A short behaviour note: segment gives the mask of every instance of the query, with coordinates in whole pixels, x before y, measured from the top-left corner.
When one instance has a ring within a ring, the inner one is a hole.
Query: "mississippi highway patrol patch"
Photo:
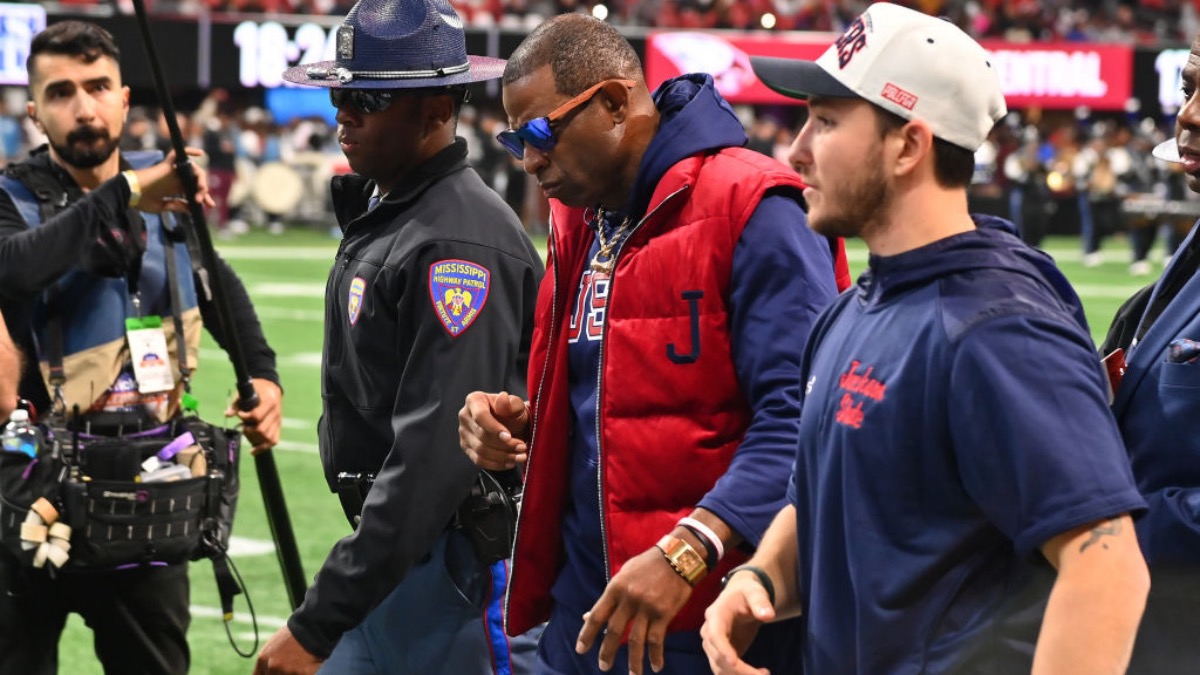
[[[490,280],[490,273],[486,268],[468,261],[451,259],[436,262],[430,266],[429,289],[434,309],[442,324],[452,337],[460,336],[478,317],[486,303]]]
[[[366,282],[362,277],[356,277],[351,281],[348,297],[348,314],[350,325],[353,326],[358,319],[362,308],[362,303]]]

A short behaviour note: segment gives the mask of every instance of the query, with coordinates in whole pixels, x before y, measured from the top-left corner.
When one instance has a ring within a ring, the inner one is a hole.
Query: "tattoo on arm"
[[[1099,543],[1103,548],[1108,549],[1107,544],[1102,541],[1102,538],[1108,536],[1115,536],[1121,533],[1123,528],[1122,521],[1114,519],[1105,522],[1097,526],[1091,530],[1089,538],[1080,546],[1079,550],[1080,554],[1093,545]]]

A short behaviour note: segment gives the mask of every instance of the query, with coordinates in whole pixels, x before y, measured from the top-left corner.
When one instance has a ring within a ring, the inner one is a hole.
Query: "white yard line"
[[[293,354],[286,355],[278,359],[278,363],[284,365],[319,368],[321,365],[322,356],[321,352],[301,352]]]
[[[1152,278],[1147,278],[1144,282],[1126,285],[1078,284],[1072,285],[1081,298],[1127,299],[1150,282]]]
[[[282,282],[251,283],[247,289],[252,298],[267,297],[289,297],[324,298],[325,282]]]
[[[255,311],[260,320],[289,320],[294,321],[324,323],[324,312],[320,310],[312,310],[292,309],[260,304],[255,304]]]
[[[223,259],[230,260],[320,260],[332,263],[336,253],[336,248],[310,247],[261,246],[257,247],[245,246],[247,247],[219,247],[218,252]]]
[[[317,443],[300,442],[284,440],[280,440],[278,444],[273,449],[276,450],[291,452],[298,452],[308,454],[316,454],[320,451]]]
[[[301,352],[295,354],[285,355],[277,359],[277,365],[283,365],[319,368],[321,363],[321,352]],[[200,353],[200,361],[210,360],[214,362],[228,361],[229,357],[224,351],[218,348],[201,348]]]
[[[286,618],[268,615],[257,614],[256,618],[260,629],[260,640],[265,641],[269,634],[263,635],[264,629],[272,632],[286,624]],[[190,611],[193,618],[212,618],[219,619],[223,618],[223,613],[219,608],[200,605],[191,605]],[[252,623],[249,613],[235,612],[231,622],[248,625]],[[252,639],[252,633],[238,636],[244,639]],[[250,588],[252,594],[256,589]]]
[[[252,538],[230,535],[228,554],[237,558],[264,555],[274,553],[275,549],[274,543],[270,540],[252,539]]]

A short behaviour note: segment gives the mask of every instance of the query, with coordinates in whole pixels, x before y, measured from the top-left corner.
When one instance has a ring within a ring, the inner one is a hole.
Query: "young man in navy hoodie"
[[[745,148],[746,133],[707,75],[682,76],[648,91],[636,53],[614,28],[594,18],[574,14],[557,17],[536,29],[509,58],[503,79],[503,99],[511,128],[498,137],[551,198],[552,226],[548,272],[540,291],[530,363],[531,408],[514,396],[474,393],[459,416],[463,448],[481,467],[501,470],[528,459],[508,600],[508,631],[514,635],[550,619],[539,646],[539,673],[646,672],[698,673],[708,669],[697,631],[722,573],[742,560],[782,505],[795,446],[800,352],[812,320],[836,295],[835,255],[849,284],[840,245],[810,232],[800,203],[801,183],[790,168]],[[776,669],[796,659],[759,661]],[[794,632],[778,643],[794,649]]]
[[[892,4],[873,4],[817,62],[755,58],[754,71],[773,89],[809,102],[809,117],[791,151],[806,185],[810,224],[819,233],[863,238],[872,254],[867,272],[820,317],[805,349],[799,449],[787,505],[774,521],[749,564],[730,572],[724,592],[708,610],[702,634],[712,667],[718,673],[753,672],[738,657],[739,649],[762,622],[802,614],[805,675],[925,673],[1124,673],[1148,590],[1148,577],[1128,512],[1143,509],[1107,400],[1105,377],[1084,324],[1077,297],[1048,257],[966,210],[974,153],[1007,109],[987,52],[954,25]]]

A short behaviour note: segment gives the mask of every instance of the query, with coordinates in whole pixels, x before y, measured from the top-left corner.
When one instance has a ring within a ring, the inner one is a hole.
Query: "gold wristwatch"
[[[689,585],[693,586],[709,572],[704,559],[689,543],[670,534],[666,534],[656,544],[672,567]]]

